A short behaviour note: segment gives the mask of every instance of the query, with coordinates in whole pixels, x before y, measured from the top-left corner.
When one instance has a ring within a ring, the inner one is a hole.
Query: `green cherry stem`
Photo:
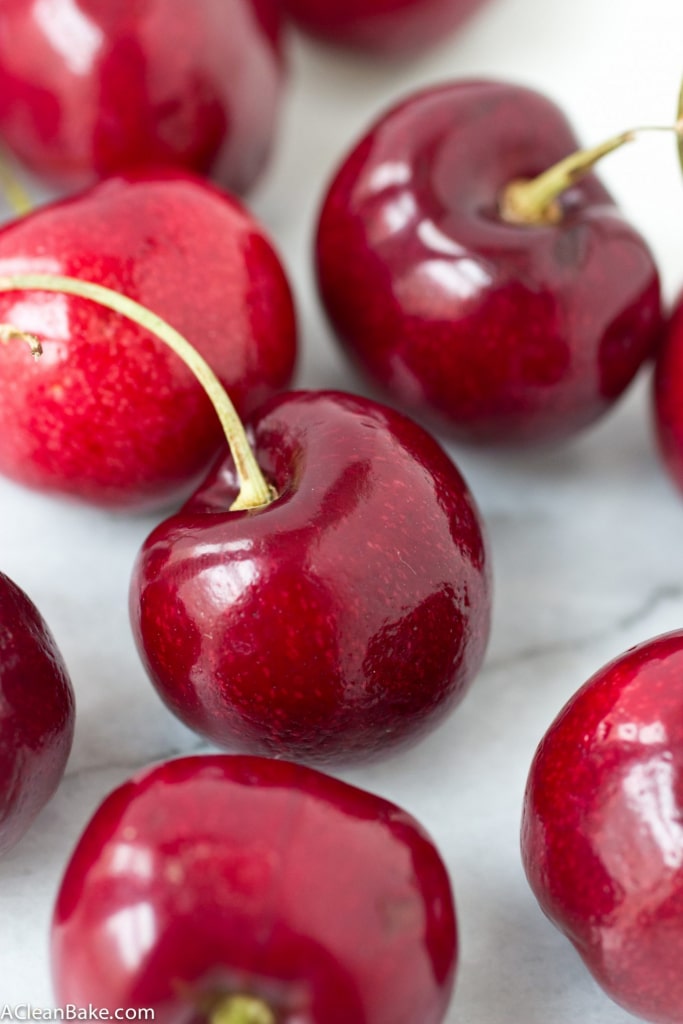
[[[212,1008],[209,1016],[210,1024],[277,1024],[273,1012],[267,1004],[256,997],[239,995],[234,995],[222,1000]]]
[[[206,392],[220,421],[233,457],[240,484],[239,494],[231,507],[231,511],[254,509],[269,504],[276,496],[264,478],[250,446],[242,423],[228,395],[209,365],[182,335],[161,318],[133,300],[101,285],[66,276],[34,274],[0,276],[0,292],[19,291],[43,291],[72,295],[92,301],[125,317],[152,333],[169,347],[191,370]],[[0,340],[18,336],[30,342],[31,336],[9,325],[0,325]]]
[[[632,141],[639,135],[646,132],[673,132],[677,135],[680,147],[683,134],[683,119],[679,119],[675,124],[644,126],[626,131],[592,148],[578,151],[563,159],[535,178],[528,180],[514,180],[507,185],[502,194],[500,202],[500,215],[506,222],[517,225],[557,224],[562,220],[563,212],[559,197],[576,182],[589,172],[605,156]]]

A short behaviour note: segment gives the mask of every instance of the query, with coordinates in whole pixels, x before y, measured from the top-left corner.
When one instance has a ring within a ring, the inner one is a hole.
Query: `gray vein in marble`
[[[616,618],[614,622],[606,627],[583,635],[559,639],[550,643],[533,645],[511,654],[494,659],[486,664],[482,672],[483,677],[504,668],[517,667],[529,662],[586,648],[612,634],[628,630],[645,620],[664,605],[683,599],[683,586],[672,584],[662,584],[653,589],[636,607]],[[186,746],[176,744],[154,752],[152,756],[132,758],[130,760],[91,762],[67,769],[65,779],[74,780],[104,772],[119,771],[133,774],[150,764],[178,757],[210,752],[213,748],[206,740],[198,739]]]
[[[630,611],[621,615],[610,625],[580,636],[566,637],[544,644],[531,645],[509,655],[504,655],[492,660],[485,665],[483,674],[541,659],[545,657],[584,649],[614,633],[618,633],[632,628],[649,617],[663,605],[683,599],[683,587],[672,584],[658,585],[638,606]],[[649,638],[643,636],[643,641]]]

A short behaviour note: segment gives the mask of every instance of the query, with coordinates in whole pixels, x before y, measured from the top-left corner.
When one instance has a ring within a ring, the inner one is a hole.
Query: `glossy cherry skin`
[[[105,0],[4,0],[0,29],[0,136],[33,171],[73,187],[91,184],[95,179],[139,167],[174,166],[213,176],[223,185],[241,193],[262,170],[272,144],[283,78],[278,11],[272,0],[136,0],[132,2]]]
[[[563,439],[595,420],[619,397],[656,344],[661,327],[658,273],[644,241],[625,221],[596,177],[586,177],[561,197],[561,223],[522,227],[504,221],[498,207],[508,183],[537,176],[578,147],[562,112],[536,92],[504,83],[462,80],[413,94],[380,118],[343,163],[325,198],[317,235],[317,270],[321,294],[333,328],[356,365],[393,401],[466,441],[509,444]]]
[[[594,675],[568,703],[543,738],[531,767],[525,800],[522,840],[523,859],[529,882],[544,912],[572,941],[590,970],[609,995],[631,1012],[661,1024],[679,1024],[683,1017],[683,977],[679,968],[683,954],[683,732],[683,630],[653,639],[626,652]]]
[[[664,463],[676,485],[683,491],[683,294],[678,297],[668,324],[664,340],[658,351],[654,381],[654,413],[657,437]]]
[[[150,677],[165,702],[186,724],[220,744],[311,761],[365,759],[422,734],[459,700],[481,663],[488,634],[490,609],[488,565],[479,517],[464,481],[446,454],[428,434],[406,418],[366,399],[335,392],[301,392],[274,398],[250,424],[256,458],[279,496],[271,505],[250,513],[228,511],[236,492],[232,461],[226,459],[179,513],[162,523],[146,541],[138,557],[131,586],[131,614],[136,642]]]
[[[200,383],[173,352],[143,329],[89,301],[59,294],[0,292],[0,320],[36,334],[43,343],[44,357],[34,362],[26,346],[17,341],[0,346],[0,471],[25,485],[115,508],[139,508],[165,503],[189,493],[225,442],[217,417]],[[206,358],[229,392],[242,416],[290,382],[296,353],[296,325],[290,290],[279,260],[261,228],[239,204],[200,180],[180,172],[112,178],[78,197],[53,204],[0,230],[0,274],[45,272],[69,275],[102,284],[133,298],[169,322]]]
[[[414,54],[442,40],[449,32],[453,31],[475,10],[482,4],[482,0],[283,0],[282,8],[302,29],[328,42],[383,55],[403,57]]]
[[[5,575],[0,572],[0,854],[5,852],[18,841],[53,794],[61,780],[72,744],[75,714],[74,694],[65,664],[49,629],[38,610],[25,593]]]
[[[80,1006],[154,1008],[156,1024],[188,1024],[211,1019],[211,1008],[232,994],[260,997],[277,1015],[277,1024],[438,1024],[443,1020],[453,984],[456,956],[456,921],[449,880],[443,863],[428,836],[409,814],[380,798],[312,770],[286,762],[239,756],[216,755],[178,759],[145,771],[109,795],[86,828],[66,870],[57,901],[53,925],[53,974],[58,1000]]]

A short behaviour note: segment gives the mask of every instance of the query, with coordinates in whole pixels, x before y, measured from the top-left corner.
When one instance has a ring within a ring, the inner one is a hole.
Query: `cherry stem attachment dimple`
[[[276,1024],[276,1018],[270,1007],[263,1001],[257,997],[244,995],[235,995],[224,998],[211,1009],[209,1016],[210,1024]]]
[[[646,132],[674,132],[680,140],[683,135],[683,119],[679,119],[675,124],[644,126],[626,131],[592,148],[578,151],[561,160],[544,172],[530,180],[514,180],[505,187],[500,202],[500,215],[507,223],[522,225],[556,224],[562,220],[563,212],[559,199],[560,195],[593,169],[603,157],[632,141],[639,135]]]
[[[101,285],[75,278],[57,275],[20,274],[0,277],[0,292],[21,291],[42,291],[72,295],[89,300],[122,315],[152,333],[170,348],[191,370],[206,392],[220,421],[233,457],[240,484],[239,494],[231,507],[231,511],[254,509],[269,504],[276,496],[263,476],[250,446],[242,423],[227,393],[209,365],[181,334],[160,317],[133,300]],[[34,337],[10,325],[0,325],[0,339],[18,337],[28,340]]]

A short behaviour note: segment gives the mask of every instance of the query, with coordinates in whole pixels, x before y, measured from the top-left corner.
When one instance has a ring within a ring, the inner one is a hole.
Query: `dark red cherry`
[[[523,859],[530,884],[545,913],[571,940],[593,975],[611,997],[635,1015],[660,1024],[678,1024],[683,1018],[683,977],[680,971],[683,940],[683,632],[677,631],[636,646],[598,671],[566,705],[541,741],[531,769],[526,792],[522,838]]]
[[[283,77],[278,6],[271,0],[53,0],[3,0],[0,22],[0,136],[34,172],[72,186],[91,184],[95,179],[141,167],[173,166],[212,176],[231,190],[244,191],[261,171],[273,143]]]
[[[71,746],[74,728],[74,694],[65,664],[49,629],[38,610],[25,593],[5,575],[0,572],[0,853],[5,852],[18,841],[53,794],[62,777]]]
[[[534,180],[577,149],[576,140],[562,112],[541,94],[503,82],[460,81],[429,88],[406,98],[378,120],[345,159],[326,196],[317,234],[317,273],[324,304],[338,338],[359,369],[391,400],[463,440],[513,444],[565,439],[603,415],[621,395],[659,339],[661,319],[658,273],[646,243],[622,216],[604,187],[589,174],[544,204],[526,210],[518,203],[519,183]]]
[[[281,395],[262,408],[249,425],[257,462],[275,491],[275,499],[252,511],[229,511],[238,489],[232,459],[223,460],[180,512],[165,521],[148,537],[138,557],[130,593],[132,625],[143,661],[161,697],[185,723],[220,744],[320,762],[366,758],[421,736],[461,699],[480,665],[488,637],[491,595],[488,564],[480,519],[467,486],[448,456],[424,430],[401,415],[366,399],[336,392],[304,392]]]
[[[302,29],[330,43],[390,56],[403,57],[417,53],[441,40],[458,27],[482,4],[482,0],[283,0],[283,9]]]
[[[410,815],[382,799],[311,770],[285,762],[242,757],[213,756],[172,761],[142,773],[109,795],[85,830],[67,868],[55,909],[52,940],[54,982],[59,1003],[113,1010],[120,1007],[154,1009],[156,1024],[416,1024],[440,1024],[444,1018],[453,982],[456,954],[456,923],[448,876],[434,845]]]

